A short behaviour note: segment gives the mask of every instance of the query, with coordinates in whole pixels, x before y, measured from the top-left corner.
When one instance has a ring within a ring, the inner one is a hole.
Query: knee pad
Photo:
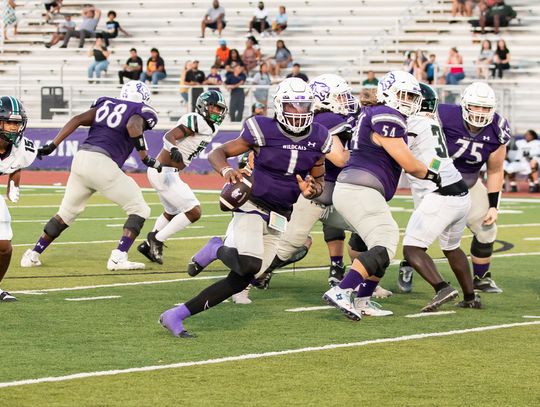
[[[345,231],[343,230],[330,225],[323,224],[323,228],[324,240],[328,243],[334,241],[341,241],[345,240]]]
[[[123,227],[133,232],[134,234],[139,235],[140,232],[144,224],[145,220],[145,218],[138,215],[133,215],[133,214],[128,216],[128,218]]]
[[[262,266],[262,259],[257,258],[252,256],[244,255],[238,255],[239,265],[239,269],[232,270],[242,277],[252,277],[256,275],[260,270]]]
[[[360,236],[356,233],[352,233],[351,235],[348,243],[351,249],[357,252],[364,252],[368,251],[368,249],[365,243]]]
[[[471,245],[471,251],[470,249],[471,255],[472,255],[479,258],[487,258],[492,256],[493,250],[493,242],[489,243],[482,243],[477,240],[474,236]]]
[[[57,217],[52,217],[45,226],[44,228],[44,232],[49,236],[54,239],[58,237],[68,226],[67,224],[59,222],[56,218]]]
[[[390,259],[386,248],[382,246],[374,246],[373,248],[365,252],[361,253],[358,257],[358,259],[362,264],[370,276],[374,276],[380,278],[384,276],[386,268],[390,265]]]

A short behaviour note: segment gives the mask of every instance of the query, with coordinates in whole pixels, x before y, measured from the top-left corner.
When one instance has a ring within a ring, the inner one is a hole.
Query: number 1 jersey
[[[99,152],[108,156],[121,168],[134,148],[134,144],[129,135],[127,128],[127,124],[130,118],[135,115],[141,116],[145,122],[145,130],[153,128],[158,120],[156,111],[148,105],[109,97],[100,97],[92,104],[92,108],[97,108],[94,121],[89,130],[88,136],[81,147],[82,150],[94,151]]]

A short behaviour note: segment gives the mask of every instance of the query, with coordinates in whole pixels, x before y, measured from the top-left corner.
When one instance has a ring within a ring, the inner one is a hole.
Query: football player
[[[529,192],[540,192],[538,178],[538,162],[540,158],[540,141],[537,134],[534,130],[528,130],[524,135],[524,139],[516,140],[514,144],[514,149],[508,148],[508,153],[504,165],[504,170],[510,185],[510,192],[517,192],[516,174],[520,174],[528,176],[529,180]]]
[[[422,309],[423,312],[433,312],[443,304],[459,296],[457,290],[444,281],[431,257],[425,252],[438,237],[441,248],[458,280],[465,298],[458,305],[472,304],[474,308],[481,308],[480,299],[474,292],[472,276],[466,254],[460,248],[460,241],[467,222],[467,216],[471,207],[471,201],[468,188],[449,155],[443,132],[436,118],[438,98],[432,88],[425,84],[420,83],[423,99],[420,111],[417,115],[407,118],[408,146],[415,157],[429,167],[436,168],[441,178],[440,187],[429,181],[421,180],[407,174],[411,187],[415,209],[409,220],[403,241],[403,254],[405,259],[434,289],[436,293],[431,302]]]
[[[474,275],[474,288],[479,291],[494,293],[503,292],[493,280],[489,269],[497,232],[496,221],[504,176],[503,165],[506,154],[506,145],[512,137],[508,121],[495,112],[497,103],[494,91],[488,84],[481,82],[474,82],[465,89],[462,95],[460,105],[439,104],[438,113],[446,139],[449,153],[456,167],[460,172],[471,193],[472,206],[467,219],[467,226],[474,235],[470,250]],[[487,188],[478,177],[483,164],[487,164]]]
[[[252,189],[249,201],[234,211],[225,241],[216,237],[193,257],[203,268],[218,257],[231,271],[226,278],[210,286],[193,298],[177,307],[165,311],[160,318],[161,324],[175,336],[185,337],[190,335],[184,330],[183,324],[185,319],[220,303],[232,295],[245,289],[256,274],[267,267],[273,258],[267,253],[274,253],[282,233],[291,214],[293,205],[301,194],[308,199],[320,196],[324,186],[324,157],[331,149],[332,139],[325,127],[313,123],[313,95],[307,83],[297,78],[289,78],[281,82],[274,98],[275,118],[256,116],[245,121],[239,137],[222,145],[210,153],[209,160],[215,170],[219,172],[227,182],[236,182],[242,179],[242,173],[229,166],[227,157],[237,156],[251,149],[255,151]]]
[[[149,156],[143,134],[145,130],[153,128],[157,122],[157,112],[149,105],[150,91],[144,83],[137,81],[130,81],[123,86],[119,98],[99,97],[88,111],[75,116],[68,121],[51,143],[39,148],[38,157],[49,155],[57,148],[59,144],[80,126],[90,126],[88,136],[74,157],[63,200],[58,212],[45,226],[44,231],[34,248],[26,251],[21,260],[21,267],[33,267],[41,265],[40,256],[47,247],[68,227],[72,224],[84,209],[89,198],[97,191],[120,206],[128,215],[118,247],[112,251],[107,263],[108,270],[126,270],[143,269],[145,264],[128,261],[128,251],[142,228],[146,219],[150,216],[150,209],[144,200],[142,193],[135,181],[120,170],[135,146],[144,165],[160,170],[162,165],[157,160]]]
[[[419,83],[411,74],[401,71],[391,71],[378,83],[377,94],[378,105],[363,108],[350,143],[351,151],[350,159],[338,177],[333,194],[334,207],[355,230],[366,244],[368,250],[361,253],[354,260],[350,270],[340,284],[335,286],[326,292],[323,297],[327,302],[339,309],[350,319],[360,320],[363,315],[379,316],[392,315],[391,311],[384,310],[371,303],[371,297],[374,291],[395,253],[399,239],[399,230],[387,203],[395,193],[402,168],[408,173],[418,178],[430,180],[436,184],[440,183],[439,175],[414,157],[405,143],[406,131],[406,118],[417,113],[421,106],[422,97]],[[359,286],[355,299],[352,291]]]
[[[136,248],[151,261],[163,264],[163,250],[164,242],[172,235],[184,229],[189,225],[199,220],[201,216],[201,210],[200,203],[188,185],[181,180],[178,173],[189,165],[192,160],[202,151],[217,133],[227,111],[227,106],[221,92],[213,90],[209,90],[198,96],[196,103],[196,112],[187,114],[180,118],[176,126],[165,134],[163,140],[163,147],[157,158],[162,165],[162,171],[158,172],[155,168],[148,168],[147,175],[152,186],[156,191],[164,208],[164,212],[157,218],[153,230],[147,234],[147,240]]]
[[[8,174],[7,197],[12,202],[18,202],[20,193],[19,188],[21,177],[21,169],[29,166],[35,159],[37,152],[33,142],[23,136],[27,121],[27,116],[21,101],[14,97],[8,96],[0,96],[0,174]],[[0,195],[0,283],[9,268],[12,252],[11,242],[13,235],[11,227],[11,217],[4,199]],[[8,292],[0,289],[0,302],[16,301],[15,297]]]

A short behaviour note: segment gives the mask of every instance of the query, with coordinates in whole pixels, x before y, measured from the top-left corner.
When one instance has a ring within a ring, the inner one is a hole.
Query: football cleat
[[[26,250],[21,259],[21,263],[20,264],[22,268],[36,267],[41,266],[41,262],[39,258],[40,254],[30,249]]]
[[[377,298],[387,298],[393,295],[393,292],[384,288],[379,285],[377,285],[372,295],[372,297]]]
[[[361,312],[355,309],[352,298],[353,294],[353,289],[342,289],[338,286],[334,286],[327,291],[323,296],[323,298],[328,304],[333,306],[340,310],[346,317],[352,320],[357,321],[361,320],[362,316]]]
[[[408,264],[404,259],[400,264],[397,283],[399,290],[403,293],[410,293],[412,290],[412,281],[414,272],[414,268]]]
[[[475,291],[478,291],[488,293],[501,293],[504,291],[498,287],[489,274],[482,278],[475,276],[473,282],[474,287]]]
[[[107,263],[107,268],[109,271],[122,270],[140,270],[145,268],[145,264],[137,262],[132,262],[128,260],[128,254],[117,249],[113,249]]]
[[[188,264],[187,271],[190,276],[194,277],[206,268],[210,264],[217,259],[217,252],[219,248],[223,246],[223,240],[219,237],[212,237],[203,248],[198,251],[191,259],[190,263]]]
[[[264,290],[269,289],[269,285],[273,275],[273,272],[264,272],[259,278],[252,280],[251,285],[256,288]]]
[[[365,297],[361,298],[354,298],[354,307],[357,312],[361,313],[362,316],[373,316],[377,317],[394,315],[392,311],[382,309],[382,307],[378,302],[371,301],[370,297]]]
[[[12,302],[17,300],[15,296],[12,295],[8,292],[0,289],[0,302]]]
[[[433,298],[429,304],[422,308],[421,312],[433,312],[437,310],[441,305],[454,299],[458,297],[458,291],[453,288],[451,285],[446,287],[439,290]]]
[[[456,306],[461,308],[465,308],[480,309],[482,308],[481,300],[479,294],[475,294],[475,298],[473,300],[467,301],[463,300],[457,303]]]
[[[144,255],[148,260],[153,261],[153,260],[150,254],[150,247],[147,241],[145,240],[137,246],[137,251]]]
[[[193,335],[186,331],[183,326],[183,321],[178,314],[177,309],[180,307],[176,307],[168,310],[162,313],[160,317],[159,322],[161,326],[168,330],[172,335],[176,337],[187,338],[193,338]]]
[[[249,297],[249,293],[250,287],[248,286],[247,288],[236,294],[232,294],[232,299],[233,303],[238,304],[247,305],[252,303],[252,301]]]
[[[157,232],[149,232],[147,235],[147,241],[148,243],[150,256],[152,261],[159,264],[163,264],[163,249],[164,243],[155,238]]]
[[[343,279],[346,271],[346,267],[344,265],[340,265],[333,262],[332,263],[329,270],[328,282],[331,288],[339,284]]]

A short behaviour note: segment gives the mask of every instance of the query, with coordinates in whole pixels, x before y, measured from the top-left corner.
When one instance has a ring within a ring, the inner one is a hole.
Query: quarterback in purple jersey
[[[400,71],[391,71],[379,83],[377,90],[378,105],[362,108],[351,142],[351,155],[347,164],[338,177],[333,196],[334,207],[355,230],[365,243],[368,250],[359,254],[353,261],[351,269],[340,284],[327,291],[323,297],[328,303],[339,309],[350,319],[360,320],[363,315],[379,316],[392,315],[391,311],[381,309],[374,305],[370,299],[373,293],[396,251],[399,239],[399,230],[387,203],[394,195],[402,169],[415,177],[432,181],[439,185],[440,181],[439,175],[414,158],[406,143],[406,118],[417,113],[421,107],[422,97],[418,81],[410,74]],[[352,291],[359,287],[355,299]]]
[[[472,202],[472,207],[467,220],[467,225],[474,235],[470,250],[473,266],[475,290],[498,293],[502,291],[494,282],[489,271],[494,242],[496,238],[498,208],[504,177],[503,165],[506,154],[506,145],[512,137],[508,121],[496,113],[496,96],[490,86],[482,82],[474,82],[464,90],[460,105],[439,104],[438,113],[447,142],[449,154],[470,190]],[[479,179],[480,170],[485,163],[487,167],[487,189]]]
[[[184,329],[183,323],[185,319],[220,303],[232,295],[245,289],[256,274],[269,265],[272,258],[268,253],[274,253],[282,233],[291,214],[293,205],[301,194],[309,200],[321,195],[324,187],[324,156],[331,150],[332,140],[325,127],[313,123],[313,94],[305,82],[297,78],[289,78],[281,82],[274,98],[275,118],[256,116],[246,121],[238,138],[222,145],[210,153],[209,160],[215,170],[219,172],[227,182],[236,182],[242,178],[242,172],[229,166],[227,157],[237,156],[249,150],[254,150],[253,186],[249,201],[234,211],[224,243],[220,238],[214,238],[194,256],[193,260],[203,267],[218,258],[231,270],[226,278],[210,286],[190,300],[179,306],[165,311],[160,318],[161,324],[175,336],[183,337],[190,336]]]
[[[148,105],[150,93],[144,82],[132,81],[124,85],[119,98],[103,97],[97,99],[89,110],[73,117],[59,132],[52,142],[38,149],[38,157],[50,155],[63,140],[73,133],[80,126],[90,126],[88,136],[74,157],[63,200],[57,214],[48,221],[41,236],[33,249],[26,250],[21,260],[21,267],[33,267],[41,265],[40,255],[65,229],[71,225],[85,208],[87,201],[95,192],[99,192],[122,208],[128,216],[117,249],[113,250],[107,264],[109,270],[128,270],[144,268],[144,263],[128,262],[128,251],[150,214],[150,209],[144,200],[142,193],[135,181],[124,173],[121,168],[135,147],[143,163],[148,166],[161,170],[161,165],[157,160],[148,156],[143,132],[154,127],[157,122],[157,113]]]

